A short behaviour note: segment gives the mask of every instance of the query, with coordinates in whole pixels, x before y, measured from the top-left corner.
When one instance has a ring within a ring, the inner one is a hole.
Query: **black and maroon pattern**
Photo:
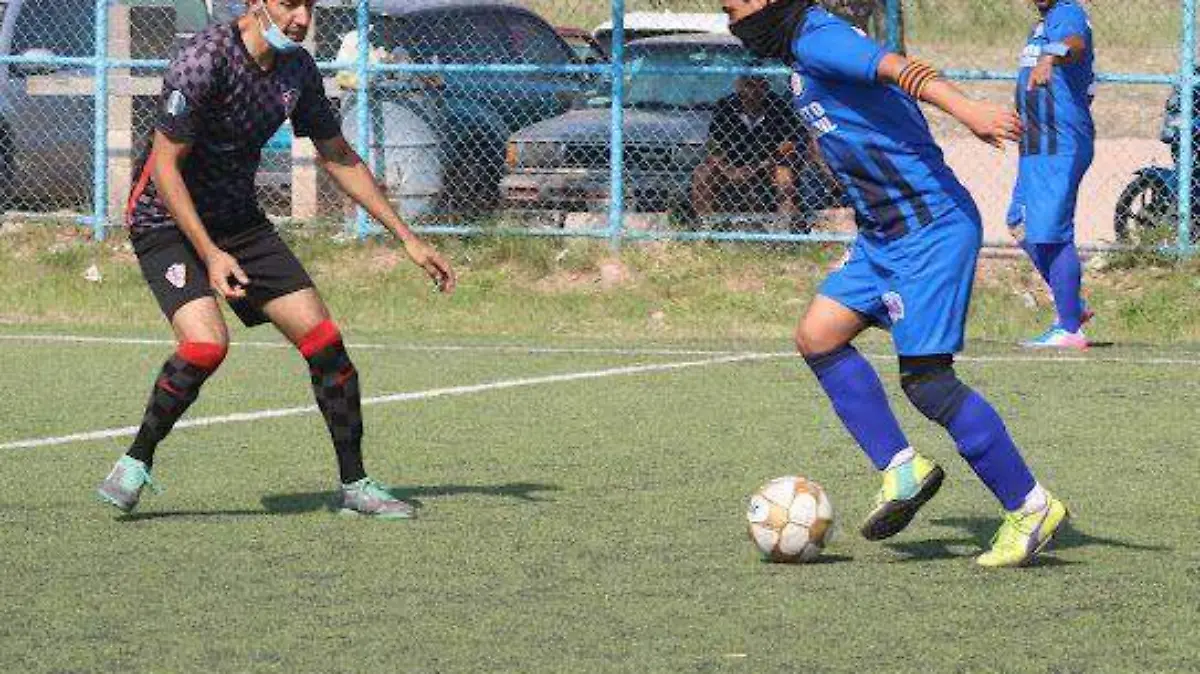
[[[355,482],[366,476],[363,464],[361,445],[364,431],[361,409],[361,396],[358,374],[342,342],[338,340],[307,356],[314,395],[328,427],[336,452],[341,480],[345,484]]]
[[[264,223],[265,217],[255,198],[255,178],[264,145],[289,117],[296,136],[329,139],[340,133],[340,119],[324,93],[321,75],[311,55],[303,50],[277,55],[274,68],[265,72],[250,56],[236,23],[215,25],[196,36],[182,48],[165,73],[156,129],[173,139],[193,144],[183,168],[184,179],[201,219],[210,232],[225,233]],[[137,168],[139,177],[131,193],[127,213],[128,224],[138,230],[176,225],[149,175],[150,142]]]
[[[188,362],[176,353],[165,362],[152,390],[137,434],[127,453],[131,457],[140,460],[150,469],[153,465],[154,453],[158,445],[170,432],[175,424],[198,397],[201,388],[213,371]]]

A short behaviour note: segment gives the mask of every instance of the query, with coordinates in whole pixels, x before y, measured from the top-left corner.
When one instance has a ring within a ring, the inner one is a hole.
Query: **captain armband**
[[[940,78],[938,71],[928,64],[918,60],[909,60],[898,77],[898,86],[915,99],[920,100],[924,90],[932,81]]]

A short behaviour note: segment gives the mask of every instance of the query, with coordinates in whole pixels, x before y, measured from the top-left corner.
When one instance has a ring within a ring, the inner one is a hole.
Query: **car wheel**
[[[1123,190],[1115,207],[1114,228],[1117,241],[1128,244],[1146,244],[1157,238],[1170,236],[1175,220],[1175,204],[1174,189],[1157,173],[1142,173]]]

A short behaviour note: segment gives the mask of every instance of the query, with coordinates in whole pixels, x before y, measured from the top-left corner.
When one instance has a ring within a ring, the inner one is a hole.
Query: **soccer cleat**
[[[867,540],[879,540],[891,537],[904,529],[911,521],[922,506],[936,494],[944,478],[944,471],[932,461],[916,454],[913,459],[899,466],[886,470],[883,476],[883,485],[876,497],[876,505],[859,530]]]
[[[356,482],[342,485],[341,492],[340,514],[354,516],[367,516],[382,519],[412,519],[417,515],[412,505],[395,497],[382,486],[368,476]]]
[[[1051,328],[1041,335],[1021,343],[1022,347],[1033,349],[1070,349],[1082,351],[1089,349],[1089,343],[1082,330],[1071,332],[1057,326]]]
[[[1063,502],[1048,494],[1046,507],[1036,512],[1025,514],[1018,511],[1006,513],[1003,521],[993,538],[991,549],[977,557],[976,561],[981,566],[989,568],[1014,567],[1026,565],[1030,562],[1047,546],[1058,529],[1069,517],[1069,513]]]
[[[97,488],[98,498],[103,502],[110,504],[125,513],[129,513],[137,506],[143,488],[149,485],[154,493],[161,493],[162,489],[154,481],[144,463],[127,455],[123,455],[116,463],[108,475]]]

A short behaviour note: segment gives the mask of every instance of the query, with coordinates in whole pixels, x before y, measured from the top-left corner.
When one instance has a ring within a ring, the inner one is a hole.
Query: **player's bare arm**
[[[1054,67],[1076,63],[1082,60],[1086,54],[1087,45],[1085,37],[1077,35],[1072,35],[1061,41],[1068,51],[1065,55],[1044,54],[1040,56],[1036,65],[1031,72],[1027,89],[1032,90],[1037,87],[1048,86],[1051,80]]]
[[[162,198],[179,227],[205,264],[211,287],[227,298],[240,298],[246,295],[245,287],[251,281],[233,257],[215,245],[200,218],[191,195],[184,181],[181,168],[192,148],[192,143],[173,140],[160,131],[155,131],[151,159],[153,163],[152,176]],[[237,283],[230,283],[231,276]]]
[[[971,99],[950,82],[938,76],[932,68],[890,52],[880,62],[876,77],[881,83],[898,85],[923,102],[932,104],[964,124],[980,139],[998,148],[1002,147],[1003,141],[1018,142],[1023,132],[1023,125],[1017,112],[1009,107]],[[913,70],[918,68],[924,71],[914,77]]]
[[[446,260],[435,250],[415,235],[403,221],[388,201],[365,164],[343,136],[339,135],[329,139],[314,141],[318,154],[318,162],[346,194],[403,242],[406,252],[415,264],[423,269],[435,283],[440,291],[450,293],[455,289],[456,275]]]

